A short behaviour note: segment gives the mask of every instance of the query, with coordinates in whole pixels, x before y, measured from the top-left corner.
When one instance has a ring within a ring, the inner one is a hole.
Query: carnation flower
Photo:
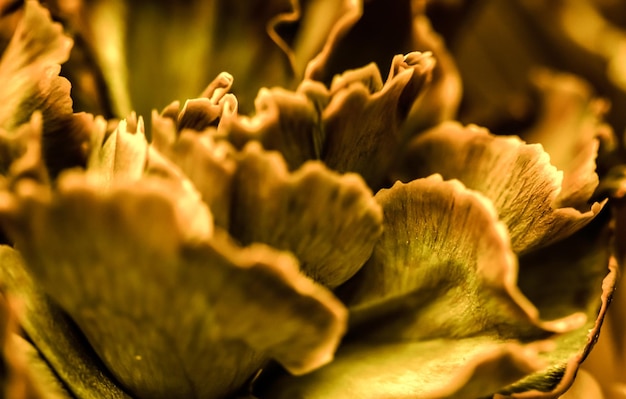
[[[474,44],[462,34],[476,29],[471,19],[450,26],[442,16],[455,16],[454,6],[440,2],[329,1],[211,2],[86,2],[29,0],[0,5],[0,232],[0,342],[4,373],[0,386],[7,398],[502,398],[583,397],[593,376],[578,370],[597,342],[623,257],[623,180],[613,128],[624,128],[589,83],[562,66],[533,59],[512,75],[529,82],[520,93],[499,91],[467,55],[499,40],[478,35]],[[545,36],[583,53],[595,50],[567,28],[567,11],[596,5],[581,0],[565,7],[564,21]],[[474,13],[497,27],[490,12],[515,19],[539,5],[521,0],[508,7],[495,1]],[[613,106],[620,106],[620,60],[609,60],[610,72],[591,76],[609,76]],[[539,107],[528,107],[530,95],[539,98]]]

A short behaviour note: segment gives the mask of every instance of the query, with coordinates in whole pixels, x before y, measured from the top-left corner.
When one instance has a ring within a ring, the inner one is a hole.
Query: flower
[[[405,1],[391,6],[382,1],[253,2],[243,7],[226,2],[49,2],[49,10],[33,0],[2,5],[0,16],[10,19],[0,69],[0,218],[6,245],[0,246],[0,332],[7,375],[0,385],[8,397],[206,398],[553,397],[566,393],[596,340],[617,280],[620,249],[619,177],[612,180],[602,169],[611,166],[613,132],[603,119],[608,108],[579,77],[545,70],[533,74],[543,111],[533,124],[507,123],[510,114],[489,110],[481,117],[471,84],[461,103],[461,77],[468,73],[462,45],[450,52],[427,18],[436,21],[437,2]],[[515,136],[500,136],[468,122],[470,117],[493,127],[516,126],[532,145]],[[390,65],[387,79],[379,72]]]

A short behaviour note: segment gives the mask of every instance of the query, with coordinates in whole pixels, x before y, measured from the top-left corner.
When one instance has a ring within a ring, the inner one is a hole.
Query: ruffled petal
[[[465,127],[457,123],[449,122],[439,126],[414,139],[410,145],[406,159],[404,180],[439,172],[447,179],[460,179],[467,187],[481,192],[494,202],[501,220],[505,222],[510,232],[514,252],[521,253],[555,242],[570,235],[591,221],[603,207],[604,203],[595,203],[586,211],[559,207],[559,196],[562,191],[563,174],[550,164],[549,156],[540,145],[528,145],[516,137],[500,137],[491,135],[485,130],[473,126]],[[595,180],[595,174],[579,175]]]
[[[396,183],[390,190],[381,190],[376,196],[384,211],[384,233],[375,248],[372,257],[361,270],[340,292],[341,297],[351,308],[351,329],[378,323],[385,325],[377,328],[377,336],[395,335],[399,330],[416,340],[437,337],[467,337],[479,334],[494,335],[511,338],[538,332],[538,327],[560,331],[567,331],[579,326],[586,318],[580,314],[568,315],[562,320],[547,323],[539,321],[537,309],[524,297],[517,287],[517,260],[511,249],[506,227],[497,219],[497,213],[490,201],[479,193],[467,189],[458,181],[443,181],[438,174],[428,178],[415,180],[407,184]],[[362,327],[359,331],[363,335],[369,329]],[[449,312],[453,308],[455,317]]]
[[[294,373],[307,372],[329,361],[344,330],[345,309],[329,292],[300,274],[295,260],[290,256],[260,245],[242,249],[218,233],[208,241],[185,242],[183,229],[176,217],[174,200],[166,184],[146,178],[132,184],[118,185],[103,193],[84,176],[75,173],[62,176],[58,182],[58,191],[52,193],[24,179],[16,188],[17,207],[7,215],[9,231],[25,257],[29,268],[46,291],[69,313],[113,375],[135,395],[146,397],[221,397],[239,388],[268,358],[273,357]]]
[[[610,241],[605,234],[597,235],[595,231],[586,231],[586,237],[595,241],[590,245],[580,245],[586,250],[579,264],[592,263],[592,278],[564,293],[558,287],[552,299],[562,294],[572,299],[584,284],[590,292],[582,296],[579,308],[567,308],[567,316],[548,322],[539,320],[537,311],[522,295],[516,285],[515,257],[509,245],[505,227],[499,222],[493,205],[479,193],[466,189],[457,181],[444,182],[438,175],[383,190],[376,197],[383,207],[385,219],[384,233],[371,259],[348,284],[340,288],[340,293],[351,307],[351,326],[334,362],[308,375],[295,378],[279,371],[260,376],[256,390],[261,398],[345,398],[412,397],[428,398],[509,397],[557,397],[570,387],[580,363],[593,346],[615,285],[616,273],[614,261],[610,260]],[[607,224],[598,222],[598,229],[603,230]],[[548,330],[560,332],[553,335]]]
[[[387,81],[383,84],[378,70],[374,64],[357,70],[347,72],[335,78],[330,88],[332,99],[323,112],[324,128],[326,138],[322,152],[322,159],[330,168],[343,172],[356,172],[362,175],[370,186],[376,187],[381,183],[386,171],[395,160],[395,155],[406,137],[402,125],[411,107],[429,81],[435,62],[429,53],[411,53],[404,56],[399,55],[394,58]]]
[[[231,115],[222,119],[220,126],[234,145],[241,148],[250,140],[260,141],[265,149],[280,151],[288,165],[290,170],[295,170],[308,160],[321,159],[325,136],[325,131],[322,119],[322,112],[331,98],[327,88],[320,83],[307,80],[300,84],[296,91],[292,92],[281,88],[262,89],[255,100],[255,115],[250,117]]]
[[[54,120],[60,114],[71,114],[70,84],[66,79],[59,77],[60,64],[68,59],[73,40],[63,34],[61,26],[57,23],[53,23],[47,10],[36,1],[30,0],[26,2],[23,16],[16,28],[12,38],[0,61],[0,128],[11,131],[29,120],[33,112],[42,110],[45,121]]]
[[[330,83],[335,76],[347,70],[359,68],[369,63],[373,62],[382,70],[396,54],[404,54],[415,51],[432,53],[437,62],[433,69],[433,78],[431,84],[424,89],[424,94],[415,102],[407,119],[407,129],[413,133],[450,118],[456,114],[461,98],[461,80],[454,61],[443,40],[432,28],[424,10],[426,2],[422,1],[399,0],[392,3],[382,0],[370,0],[363,3],[362,17],[334,43],[332,50],[321,62],[312,62],[307,71],[307,78]]]
[[[284,375],[275,378],[258,388],[260,398],[286,399],[291,398],[321,399],[326,398],[346,399],[356,397],[365,399],[390,398],[404,399],[415,398],[425,399],[452,398],[456,399],[489,397],[502,386],[518,379],[540,368],[542,363],[537,357],[537,348],[524,346],[514,343],[498,342],[494,339],[481,337],[458,340],[439,339],[428,341],[406,342],[371,342],[359,345],[344,345],[337,354],[337,359],[327,366],[311,374],[296,378]]]
[[[557,201],[559,207],[571,206],[579,209],[583,208],[598,186],[599,181],[596,171],[596,158],[600,141],[606,146],[613,138],[612,128],[601,120],[610,106],[605,100],[593,97],[592,90],[588,83],[577,76],[545,70],[539,70],[533,76],[533,80],[542,95],[542,109],[538,121],[527,131],[521,134],[528,143],[540,143],[549,155],[551,163],[564,173],[561,192]]]
[[[263,152],[257,145],[249,144],[244,150],[239,161],[235,179],[231,227],[232,235],[245,244],[261,242],[277,248],[293,252],[300,261],[303,272],[317,281],[331,288],[335,287],[352,277],[368,258],[381,232],[382,214],[370,191],[359,176],[353,174],[339,175],[326,169],[321,163],[310,162],[290,175],[279,154]]]
[[[304,2],[296,0],[274,0],[269,2],[256,1],[242,6],[224,0],[210,3],[195,1],[182,4],[161,1],[154,4],[95,2],[78,7],[78,11],[70,11],[66,17],[72,24],[88,50],[92,52],[107,84],[115,112],[124,114],[128,113],[130,104],[142,115],[147,115],[152,108],[164,106],[173,99],[195,98],[198,89],[206,85],[208,78],[226,70],[238,79],[232,87],[244,111],[250,111],[259,88],[278,86],[294,88],[303,77],[306,66],[311,59],[324,59],[334,43],[360,16],[360,2],[352,0]],[[203,65],[199,68],[189,68],[189,65]],[[110,33],[110,26],[115,26],[114,34]],[[65,8],[56,6],[62,13]],[[159,90],[154,90],[156,81]],[[156,62],[160,68],[153,67]]]

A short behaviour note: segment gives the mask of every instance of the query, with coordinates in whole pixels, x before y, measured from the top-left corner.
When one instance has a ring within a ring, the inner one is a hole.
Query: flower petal
[[[458,181],[443,181],[438,174],[406,184],[396,183],[390,190],[381,190],[375,197],[382,207],[384,214],[384,233],[375,248],[372,257],[355,277],[339,293],[351,309],[351,330],[359,329],[363,335],[369,324],[385,325],[377,328],[377,336],[397,335],[399,331],[413,339],[425,339],[441,337],[467,337],[479,334],[490,334],[509,338],[539,331],[538,326],[545,328],[559,327],[553,323],[539,323],[537,310],[522,294],[516,286],[517,274],[516,258],[511,249],[506,228],[498,221],[496,212],[490,201],[480,194],[467,189]]]
[[[608,276],[599,284],[607,270],[609,242],[605,233],[586,249],[582,262],[592,262],[596,272],[603,268],[604,274],[595,273],[589,285],[596,285],[594,294],[587,295],[582,311],[590,316],[581,325],[580,308],[574,309],[577,314],[552,323],[536,322],[537,312],[523,298],[515,285],[514,255],[509,247],[505,229],[497,219],[496,211],[487,199],[454,181],[443,182],[437,175],[404,185],[400,183],[376,195],[385,213],[384,233],[371,259],[355,277],[341,290],[351,307],[351,325],[334,362],[308,375],[295,378],[279,371],[261,376],[256,386],[261,397],[320,398],[365,398],[392,397],[396,398],[489,397],[498,392],[516,397],[554,397],[564,392],[571,383],[579,364],[593,345],[615,283],[616,273],[614,262]],[[532,328],[531,324],[563,333],[551,335],[541,328]],[[581,281],[567,296],[580,292]],[[595,231],[587,231],[585,237],[596,237]],[[603,230],[607,224],[598,222],[596,228]],[[601,305],[596,295],[602,290]],[[600,249],[603,256],[596,256],[595,249]],[[535,280],[535,287],[546,287]],[[375,274],[372,265],[379,266]],[[468,273],[459,272],[465,267]]]
[[[21,303],[22,314],[20,320],[21,326],[36,345],[37,349],[53,369],[55,373],[72,392],[76,397],[105,397],[113,399],[130,399],[113,381],[90,348],[84,343],[84,339],[64,313],[43,293],[26,270],[22,257],[12,248],[5,246],[0,246],[0,280],[12,296]]]
[[[17,188],[18,209],[8,216],[8,231],[22,251],[30,269],[44,288],[71,316],[115,377],[138,397],[221,397],[237,389],[271,356],[295,373],[307,372],[329,361],[343,332],[346,314],[343,306],[326,290],[301,275],[292,257],[260,245],[242,249],[217,234],[209,241],[185,242],[175,215],[175,206],[164,181],[146,179],[127,185],[118,185],[104,193],[80,174],[66,174],[58,181],[58,192],[46,195],[44,189],[23,181]]]
[[[28,177],[44,183],[49,181],[48,171],[42,157],[42,126],[41,113],[35,112],[32,116],[29,122],[22,125],[11,134],[6,134],[0,130],[0,151],[7,155],[6,163],[3,167],[3,175],[7,176],[11,184],[23,177]]]
[[[332,99],[323,113],[324,129],[326,138],[322,153],[322,159],[330,168],[343,172],[359,172],[370,186],[375,187],[379,185],[405,137],[401,127],[411,107],[429,82],[435,62],[429,53],[411,53],[404,56],[399,55],[394,58],[388,78],[384,85],[377,68],[373,64],[358,70],[347,72],[335,78],[330,88]]]
[[[154,112],[153,117],[153,126],[154,140],[150,148],[153,155],[155,151],[160,153],[179,168],[180,172],[192,183],[213,214],[215,224],[222,228],[227,229],[230,223],[231,201],[233,178],[236,168],[236,162],[234,158],[234,150],[227,141],[215,140],[213,135],[209,130],[201,133],[189,129],[185,129],[178,134],[173,120],[160,116]]]
[[[489,397],[502,386],[518,379],[539,368],[542,363],[538,360],[535,349],[512,343],[498,342],[491,338],[480,337],[461,340],[449,340],[441,339],[426,341],[388,343],[371,341],[367,344],[342,346],[334,362],[310,374],[295,378],[285,374],[275,378],[259,388],[261,398],[273,398],[278,399],[297,398],[318,399],[329,398],[344,399],[357,397],[365,399],[384,398],[417,398],[424,399],[449,398],[461,399],[466,398]]]
[[[247,141],[254,140],[260,141],[266,150],[277,150],[282,154],[291,170],[295,170],[308,160],[320,159],[325,136],[321,113],[329,102],[330,94],[326,88],[321,83],[307,80],[301,83],[295,93],[281,88],[261,89],[255,100],[256,113],[252,118],[234,115],[222,119],[220,126],[228,135],[235,146],[242,148]]]
[[[96,130],[92,133],[91,152],[87,166],[91,176],[104,188],[111,186],[115,180],[126,179],[130,181],[137,180],[142,176],[147,162],[148,146],[144,131],[144,125],[141,116],[138,121],[134,114],[127,120],[122,120],[111,134],[105,139],[107,125],[101,117],[96,120]]]
[[[359,68],[373,61],[380,68],[386,67],[395,54],[403,54],[414,51],[432,52],[437,62],[433,70],[433,81],[424,90],[424,94],[415,102],[407,119],[407,129],[413,133],[455,116],[461,97],[461,83],[455,63],[445,46],[442,39],[432,28],[425,14],[425,2],[421,1],[399,0],[392,3],[382,0],[363,1],[363,15],[352,27],[333,44],[333,50],[323,60],[312,62],[307,71],[307,78],[329,83],[335,76],[349,69]]]
[[[405,180],[440,172],[446,179],[459,179],[469,188],[479,191],[492,200],[497,208],[501,220],[505,222],[510,232],[513,248],[518,253],[523,253],[567,237],[591,221],[603,207],[604,203],[594,203],[589,211],[581,212],[573,208],[559,208],[559,195],[562,189],[562,173],[550,164],[549,156],[540,145],[528,145],[516,137],[500,137],[491,135],[485,130],[474,126],[464,127],[457,123],[443,123],[413,140],[405,160],[406,175],[401,178]],[[583,175],[593,180],[594,175]]]
[[[17,334],[15,308],[15,302],[6,297],[4,292],[0,292],[0,361],[2,361],[3,375],[0,384],[0,390],[3,398],[14,399],[69,399],[69,395],[65,392],[53,373],[28,342]],[[0,246],[0,257],[2,249]]]
[[[303,272],[317,281],[331,288],[335,287],[352,277],[368,258],[381,232],[382,214],[370,191],[359,176],[353,174],[339,175],[326,169],[321,163],[309,162],[293,173],[289,173],[280,155],[262,151],[258,145],[249,144],[244,150],[239,162],[234,184],[234,195],[231,226],[232,235],[245,244],[261,242],[277,248],[293,252],[300,261]]]
[[[596,171],[596,158],[600,140],[606,142],[612,139],[612,129],[601,121],[609,106],[605,100],[592,97],[592,89],[586,82],[574,75],[553,72],[546,70],[539,70],[533,76],[533,81],[542,94],[542,111],[538,121],[527,131],[522,134],[525,140],[532,143],[540,143],[550,156],[551,163],[564,173],[562,189],[557,200],[559,207],[569,206],[582,209],[597,187],[599,181]]]
[[[10,131],[28,121],[35,110],[42,110],[45,120],[57,118],[57,114],[71,114],[72,110],[69,94],[70,86],[67,80],[58,76],[61,63],[67,60],[73,41],[63,34],[61,26],[52,22],[48,11],[36,1],[30,0],[25,3],[24,15],[19,23],[8,46],[2,56],[0,63],[0,128]]]

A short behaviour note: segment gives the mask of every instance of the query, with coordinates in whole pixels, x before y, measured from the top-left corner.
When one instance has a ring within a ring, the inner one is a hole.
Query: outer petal
[[[351,277],[367,259],[380,233],[381,219],[380,209],[371,197],[371,193],[360,177],[353,175],[340,176],[316,162],[306,163],[299,169],[291,173],[278,153],[263,152],[257,143],[251,143],[240,153],[226,142],[215,139],[216,131],[211,129],[201,133],[185,129],[178,136],[170,119],[157,117],[159,129],[155,138],[156,146],[188,176],[210,207],[219,226],[227,228],[234,237],[245,244],[260,242],[294,253],[302,263],[302,270],[311,277],[329,287],[335,287]]]
[[[104,194],[78,174],[69,174],[59,180],[57,193],[52,195],[26,181],[17,186],[18,208],[9,215],[11,235],[22,250],[30,269],[45,289],[72,317],[114,376],[137,396],[169,398],[175,396],[221,397],[237,389],[271,356],[295,373],[306,372],[330,360],[344,328],[345,310],[329,292],[300,275],[293,258],[260,245],[241,250],[219,234],[210,241],[191,243],[183,241],[182,227],[177,222],[174,203],[161,179],[151,185],[149,179],[131,186],[119,186]]]
[[[559,208],[559,195],[562,189],[562,173],[549,163],[549,156],[540,145],[528,145],[514,137],[501,137],[490,135],[486,130],[473,127],[464,127],[457,123],[445,123],[416,138],[411,144],[406,159],[404,180],[439,172],[447,179],[457,178],[470,188],[481,192],[493,201],[501,218],[509,228],[514,252],[522,253],[538,247],[547,245],[570,235],[591,221],[604,205],[595,202],[589,211],[581,212],[573,208]],[[587,174],[583,176],[595,180],[595,174]]]
[[[463,340],[449,340],[441,339],[429,341],[386,343],[381,341],[358,345],[345,344],[337,354],[337,359],[327,366],[311,374],[296,378],[284,375],[273,379],[259,389],[261,399],[320,399],[329,398],[344,399],[355,398],[372,399],[383,398],[406,399],[414,398],[427,399],[449,398],[458,399],[489,397],[502,386],[538,369],[542,364],[537,357],[537,348],[525,347],[518,344],[498,342],[487,338],[470,338]]]
[[[376,398],[383,397],[406,398],[463,398],[490,397],[497,392],[521,398],[556,397],[565,391],[571,384],[579,364],[594,344],[615,283],[616,273],[613,262],[609,274],[602,283],[602,301],[596,295],[601,291],[599,271],[609,263],[609,240],[592,230],[585,233],[594,240],[591,246],[577,244],[587,250],[581,263],[596,271],[588,282],[593,294],[585,295],[580,308],[567,310],[570,316],[551,323],[537,322],[537,313],[525,301],[515,286],[514,256],[507,244],[506,233],[489,201],[479,194],[465,189],[457,182],[442,182],[440,177],[434,176],[394,187],[377,195],[385,212],[385,232],[371,259],[344,289],[343,295],[352,303],[350,331],[332,363],[306,376],[295,378],[279,372],[262,376],[258,383],[258,392],[262,398]],[[587,284],[581,283],[566,294],[566,299]],[[538,326],[563,332],[555,335],[548,334]],[[598,303],[602,306],[596,321]],[[556,292],[554,299],[564,292]],[[515,338],[525,343],[515,343]]]
[[[2,364],[2,380],[0,384],[0,392],[3,398],[12,399],[69,399],[68,395],[61,386],[53,373],[28,342],[18,335],[15,320],[15,303],[9,300],[2,292],[0,296],[0,360]]]
[[[2,266],[0,270],[0,280],[7,290],[21,305],[20,324],[32,341],[36,343],[37,349],[56,374],[77,398],[84,399],[96,397],[105,397],[113,399],[130,399],[113,381],[110,375],[102,368],[98,359],[91,349],[84,343],[84,339],[74,325],[67,317],[41,290],[26,271],[24,263],[20,255],[15,250],[3,245],[0,249],[0,259]]]
[[[61,26],[51,21],[49,14],[37,1],[29,0],[26,4],[23,17],[19,23],[9,44],[4,53],[0,63],[0,129],[11,130],[28,121],[35,110],[42,110],[45,120],[57,118],[57,114],[71,114],[71,101],[69,97],[69,82],[58,76],[61,63],[67,60],[73,42],[63,34]]]
[[[285,164],[278,154],[264,152],[257,146],[249,143],[239,161],[235,180],[231,228],[232,235],[244,243],[261,242],[277,248],[292,251],[302,263],[301,267],[305,274],[329,287],[335,287],[352,277],[368,258],[381,232],[382,214],[370,191],[359,176],[351,174],[339,175],[328,170],[320,163],[309,162],[292,174],[288,172]]]
[[[390,190],[381,190],[376,196],[384,211],[384,233],[376,246],[371,259],[345,287],[342,296],[351,309],[353,328],[386,320],[383,327],[377,327],[377,336],[396,335],[399,330],[416,340],[437,337],[466,337],[478,334],[492,334],[510,338],[538,331],[534,326],[539,325],[537,309],[524,297],[517,287],[517,263],[511,247],[505,226],[498,221],[496,212],[489,200],[478,193],[467,189],[457,181],[444,182],[438,174],[425,179],[419,179],[405,185],[397,182]],[[562,323],[542,324],[545,329],[569,330],[580,325],[580,314]]]

